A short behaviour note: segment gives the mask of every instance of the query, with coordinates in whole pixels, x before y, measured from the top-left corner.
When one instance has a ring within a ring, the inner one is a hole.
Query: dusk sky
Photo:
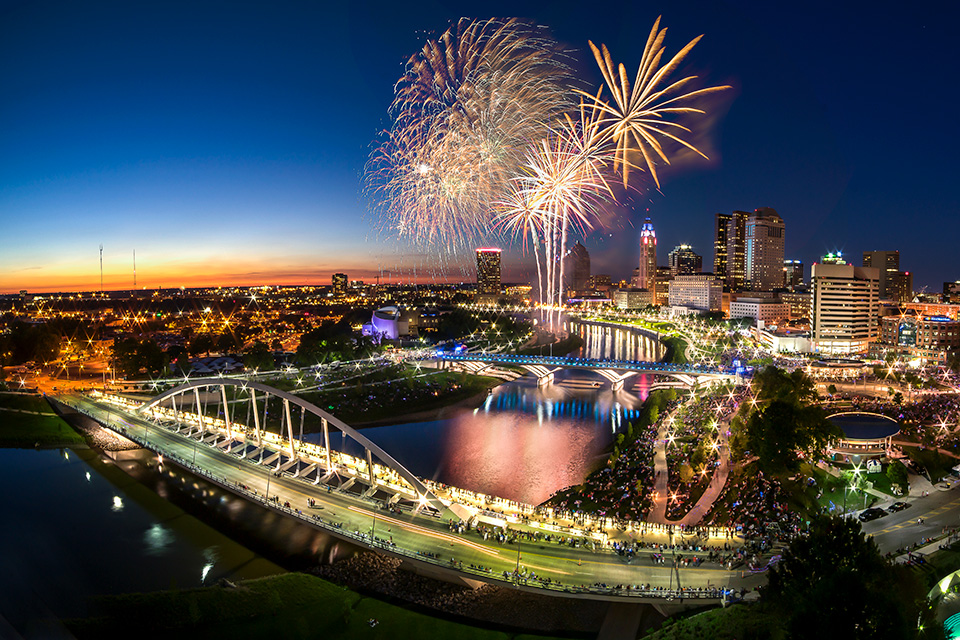
[[[914,287],[939,290],[943,281],[959,279],[960,199],[957,194],[958,66],[954,30],[960,11],[947,3],[861,3],[845,8],[834,2],[687,2],[683,3],[463,2],[122,2],[4,2],[0,12],[0,292],[99,289],[98,248],[102,243],[106,289],[131,288],[135,249],[138,287],[329,282],[334,270],[369,282],[381,268],[419,279],[473,279],[472,268],[440,267],[436,251],[399,245],[380,225],[362,191],[362,170],[377,134],[389,124],[386,111],[406,59],[458,17],[520,16],[548,26],[559,41],[578,52],[583,75],[595,86],[599,81],[586,41],[603,42],[634,73],[651,23],[662,13],[671,55],[701,32],[706,35],[687,61],[709,83],[735,86],[718,107],[707,161],[667,171],[660,191],[638,196],[617,224],[586,239],[596,271],[626,278],[636,264],[639,221],[650,214],[658,231],[662,265],[673,245],[689,242],[711,267],[714,212],[773,206],[786,221],[786,255],[809,264],[826,251],[843,250],[858,264],[862,250],[901,250],[901,268],[915,273]],[[514,250],[505,258],[506,279],[530,278],[533,261]]]

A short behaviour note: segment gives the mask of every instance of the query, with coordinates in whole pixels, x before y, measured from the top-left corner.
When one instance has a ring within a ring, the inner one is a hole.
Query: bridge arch
[[[192,391],[198,393],[201,388],[219,387],[224,401],[226,427],[230,431],[230,422],[228,406],[226,399],[226,387],[257,391],[283,399],[291,445],[294,441],[289,413],[289,403],[298,406],[303,410],[319,417],[324,424],[325,446],[329,460],[330,453],[329,438],[326,429],[327,424],[332,425],[360,445],[364,447],[368,455],[368,471],[372,474],[372,456],[374,456],[408,483],[416,491],[421,502],[430,506],[442,513],[446,506],[421,480],[377,444],[338,418],[309,402],[293,394],[256,381],[241,380],[230,378],[205,378],[190,381],[161,393],[149,402],[136,409],[137,413],[146,414],[154,407],[158,407],[167,399]],[[251,402],[256,406],[256,396],[251,392]],[[256,419],[257,413],[256,409],[252,412]]]

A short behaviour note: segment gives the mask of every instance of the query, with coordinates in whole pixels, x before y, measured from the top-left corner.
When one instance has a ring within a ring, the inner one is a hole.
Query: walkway
[[[709,485],[697,502],[684,517],[678,520],[668,520],[666,514],[669,492],[669,475],[666,457],[667,426],[673,419],[679,408],[673,411],[661,424],[657,437],[654,459],[655,477],[655,498],[654,507],[649,516],[649,521],[667,525],[695,525],[701,521],[719,497],[728,479],[730,471],[730,452],[727,439],[728,422],[720,423],[719,465],[716,469]]]

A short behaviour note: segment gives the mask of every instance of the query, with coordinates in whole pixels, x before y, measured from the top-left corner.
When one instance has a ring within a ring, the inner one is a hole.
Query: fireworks
[[[562,115],[570,105],[569,74],[558,46],[540,29],[516,20],[471,21],[463,18],[435,41],[430,41],[408,61],[405,73],[395,87],[396,97],[390,109],[395,124],[372,159],[369,184],[382,204],[389,225],[404,237],[453,249],[464,246],[489,231],[489,211],[507,189],[524,157],[527,144],[544,136],[548,125]]]
[[[563,256],[570,232],[584,235],[593,227],[604,204],[617,199],[610,182],[622,178],[623,189],[630,187],[630,170],[647,170],[658,187],[657,163],[669,164],[673,147],[681,146],[707,157],[683,137],[692,130],[676,120],[705,112],[694,105],[698,98],[730,87],[714,87],[690,90],[696,75],[674,81],[669,78],[701,38],[695,38],[663,65],[665,32],[658,18],[649,34],[635,79],[631,84],[623,64],[615,65],[606,46],[589,43],[605,84],[592,94],[576,89],[565,54],[543,29],[515,20],[461,20],[409,59],[389,110],[394,124],[368,166],[368,185],[385,214],[387,227],[414,241],[455,251],[494,231],[519,237],[526,250],[528,235],[537,263],[542,302],[551,307],[560,303]]]
[[[659,181],[656,171],[657,158],[666,164],[670,162],[659,138],[667,138],[706,158],[705,154],[668,129],[689,133],[690,129],[680,123],[669,120],[671,116],[687,114],[703,114],[704,110],[688,105],[693,101],[708,94],[729,89],[729,86],[717,86],[686,92],[686,87],[698,77],[692,75],[666,85],[670,75],[703,36],[694,38],[664,66],[658,67],[665,51],[662,45],[667,29],[659,29],[659,16],[648,37],[642,58],[632,88],[623,63],[616,68],[605,44],[599,49],[590,41],[590,47],[613,99],[612,104],[602,100],[602,89],[595,95],[585,94],[604,115],[600,122],[606,134],[616,145],[616,161],[613,169],[622,168],[624,187],[628,184],[629,170],[633,165],[629,160],[630,155],[639,152],[658,187]]]

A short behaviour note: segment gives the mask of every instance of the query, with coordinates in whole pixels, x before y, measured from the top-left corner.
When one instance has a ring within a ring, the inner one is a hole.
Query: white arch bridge
[[[339,491],[353,491],[368,497],[379,491],[387,493],[390,503],[405,499],[416,502],[417,509],[428,506],[442,513],[446,506],[420,479],[378,445],[341,420],[300,397],[258,382],[224,378],[207,378],[190,381],[162,393],[136,409],[137,413],[149,417],[158,424],[164,423],[179,434],[249,461],[255,461],[274,470],[319,484],[336,485]],[[361,447],[365,455],[357,456],[331,447],[331,430],[340,431],[343,442],[348,438]],[[318,425],[323,444],[305,443],[303,436],[305,425],[312,433]]]
[[[486,368],[497,365],[512,365],[521,367],[536,376],[540,387],[552,383],[555,372],[565,369],[575,369],[593,371],[611,383],[614,391],[622,389],[626,380],[635,374],[652,374],[672,377],[686,386],[693,387],[703,381],[739,380],[739,376],[733,370],[715,366],[606,359],[596,359],[555,356],[502,354],[495,353],[441,353],[436,356],[442,369],[445,363],[455,364],[473,373],[480,373]]]

